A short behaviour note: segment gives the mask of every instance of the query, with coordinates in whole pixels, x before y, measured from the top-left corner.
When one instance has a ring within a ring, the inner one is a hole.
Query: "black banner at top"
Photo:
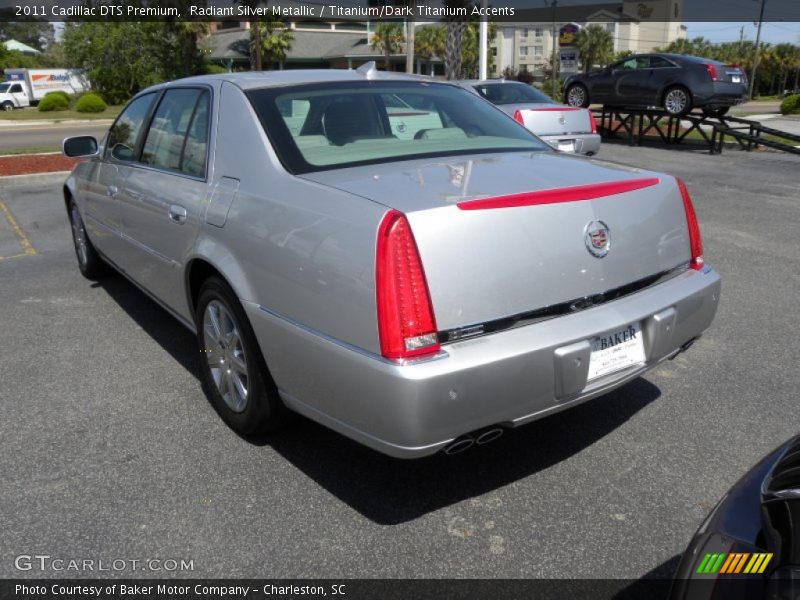
[[[563,23],[608,22],[627,22],[637,26],[673,22],[750,22],[759,20],[763,0],[476,0],[107,0],[0,0],[0,21],[42,20],[47,21],[80,21],[101,20],[138,21],[147,20],[248,21],[270,17],[280,17],[286,20],[362,21],[401,20],[435,21],[450,20],[477,20],[483,18],[496,22]],[[796,0],[764,0],[763,20],[769,22],[783,22],[790,26],[800,24],[800,2]]]

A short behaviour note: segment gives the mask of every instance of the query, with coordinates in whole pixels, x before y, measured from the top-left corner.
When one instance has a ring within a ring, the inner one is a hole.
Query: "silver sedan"
[[[592,156],[600,150],[601,140],[593,114],[586,108],[568,106],[556,102],[539,90],[531,86],[520,82],[501,80],[466,80],[460,82],[462,86],[477,93],[511,116],[553,147],[564,152]]]
[[[689,347],[713,321],[719,297],[720,277],[703,260],[698,224],[685,185],[671,176],[561,155],[489,103],[456,85],[379,72],[368,66],[357,71],[317,70],[211,75],[162,84],[140,92],[125,108],[102,142],[86,136],[64,140],[65,154],[84,157],[64,184],[64,196],[80,270],[87,278],[101,277],[114,267],[196,334],[201,376],[218,412],[238,433],[257,434],[276,427],[295,411],[384,453],[410,459],[444,450],[450,454],[496,438],[502,432],[608,392]]]

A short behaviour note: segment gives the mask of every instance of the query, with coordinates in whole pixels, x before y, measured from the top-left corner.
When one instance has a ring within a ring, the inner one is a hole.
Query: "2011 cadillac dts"
[[[354,71],[294,71],[206,76],[156,86],[139,93],[120,115],[101,145],[89,137],[65,139],[65,154],[89,157],[75,168],[63,187],[80,269],[89,278],[98,277],[110,263],[197,334],[202,374],[219,414],[236,430],[249,435],[278,425],[291,408],[379,451],[398,457],[419,457],[443,449],[453,452],[496,437],[500,432],[603,394],[686,348],[710,325],[717,308],[721,279],[703,260],[697,221],[685,185],[671,176],[560,155],[503,112],[457,85],[377,72],[369,67]]]

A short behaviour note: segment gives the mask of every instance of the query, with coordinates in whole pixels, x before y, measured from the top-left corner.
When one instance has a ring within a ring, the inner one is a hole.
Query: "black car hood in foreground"
[[[672,600],[741,599],[800,599],[800,435],[790,440],[769,454],[754,467],[726,494],[699,528],[683,556],[671,592]]]

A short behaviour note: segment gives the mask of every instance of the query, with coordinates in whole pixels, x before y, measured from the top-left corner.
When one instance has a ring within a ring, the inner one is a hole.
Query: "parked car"
[[[794,437],[771,452],[738,481],[722,498],[700,526],[682,557],[671,592],[671,600],[705,600],[716,599],[745,600],[762,599],[767,600],[796,599],[800,594],[800,437]]]
[[[7,111],[36,105],[46,94],[55,91],[63,91],[69,94],[76,94],[89,89],[89,83],[83,71],[76,69],[5,69],[5,76],[6,81],[0,84],[0,109]]]
[[[358,70],[306,70],[202,76],[154,86],[137,94],[117,118],[102,144],[86,136],[64,140],[65,155],[84,157],[65,182],[64,195],[81,272],[91,279],[102,275],[106,263],[115,267],[196,334],[203,380],[219,413],[237,431],[249,435],[276,427],[289,410],[299,412],[373,448],[398,457],[419,457],[444,449],[451,453],[495,438],[506,428],[523,424],[606,393],[689,347],[713,321],[720,292],[720,276],[704,262],[698,224],[686,187],[672,176],[561,155],[484,100],[456,85],[379,72],[369,65]],[[437,118],[405,122],[419,128],[402,139],[394,134],[387,106],[398,97],[412,107],[432,106]]]
[[[601,69],[568,77],[564,85],[566,99],[569,106],[586,107],[594,103],[614,106],[639,107],[660,107],[668,114],[680,116],[694,108],[701,108],[706,115],[722,116],[734,105],[744,102],[747,98],[747,76],[740,67],[704,58],[672,54],[642,54],[628,57]]]
[[[490,101],[552,146],[561,151],[591,156],[599,151],[601,140],[594,117],[588,109],[568,106],[556,102],[542,92],[531,86],[520,82],[500,80],[469,80],[460,82],[463,86]]]

